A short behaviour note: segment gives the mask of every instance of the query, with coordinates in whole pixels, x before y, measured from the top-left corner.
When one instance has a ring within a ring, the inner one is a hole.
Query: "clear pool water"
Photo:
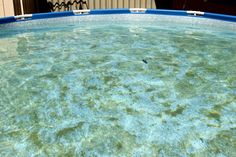
[[[236,156],[236,23],[225,22],[199,18],[150,15],[103,15],[96,16],[71,17],[14,23],[0,26],[0,156],[128,156],[141,157],[145,156],[182,157],[192,156],[197,157],[231,157]]]

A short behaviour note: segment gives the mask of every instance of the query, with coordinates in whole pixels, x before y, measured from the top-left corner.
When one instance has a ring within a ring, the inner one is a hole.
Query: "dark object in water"
[[[146,64],[148,64],[147,60],[143,59],[142,61]]]

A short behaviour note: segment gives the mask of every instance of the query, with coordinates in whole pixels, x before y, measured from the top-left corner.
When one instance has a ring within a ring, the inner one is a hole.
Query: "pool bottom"
[[[235,33],[226,30],[202,29],[192,27],[183,27],[178,24],[163,28],[160,22],[157,26],[146,24],[142,22],[119,24],[110,22],[108,18],[106,22],[92,25],[81,24],[70,26],[63,25],[57,29],[19,30],[18,34],[5,36],[0,39],[1,46],[0,51],[0,113],[0,152],[1,156],[29,156],[33,155],[46,156],[230,156],[235,156],[236,137],[235,118],[236,99],[235,95],[236,79],[236,72],[234,68],[236,59],[235,49],[236,51]]]

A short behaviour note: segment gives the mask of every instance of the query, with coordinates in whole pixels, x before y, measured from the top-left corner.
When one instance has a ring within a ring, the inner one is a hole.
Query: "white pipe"
[[[20,0],[21,10],[21,14],[24,15],[24,11],[23,2],[24,1]]]

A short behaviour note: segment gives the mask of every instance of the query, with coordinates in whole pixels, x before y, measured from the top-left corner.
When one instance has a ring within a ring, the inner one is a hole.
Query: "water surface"
[[[149,15],[111,15],[109,16],[95,16],[75,17],[25,22],[0,26],[0,156],[132,156],[136,157],[147,156],[183,157],[187,156],[206,157],[232,157],[236,155],[236,24],[212,20]]]

